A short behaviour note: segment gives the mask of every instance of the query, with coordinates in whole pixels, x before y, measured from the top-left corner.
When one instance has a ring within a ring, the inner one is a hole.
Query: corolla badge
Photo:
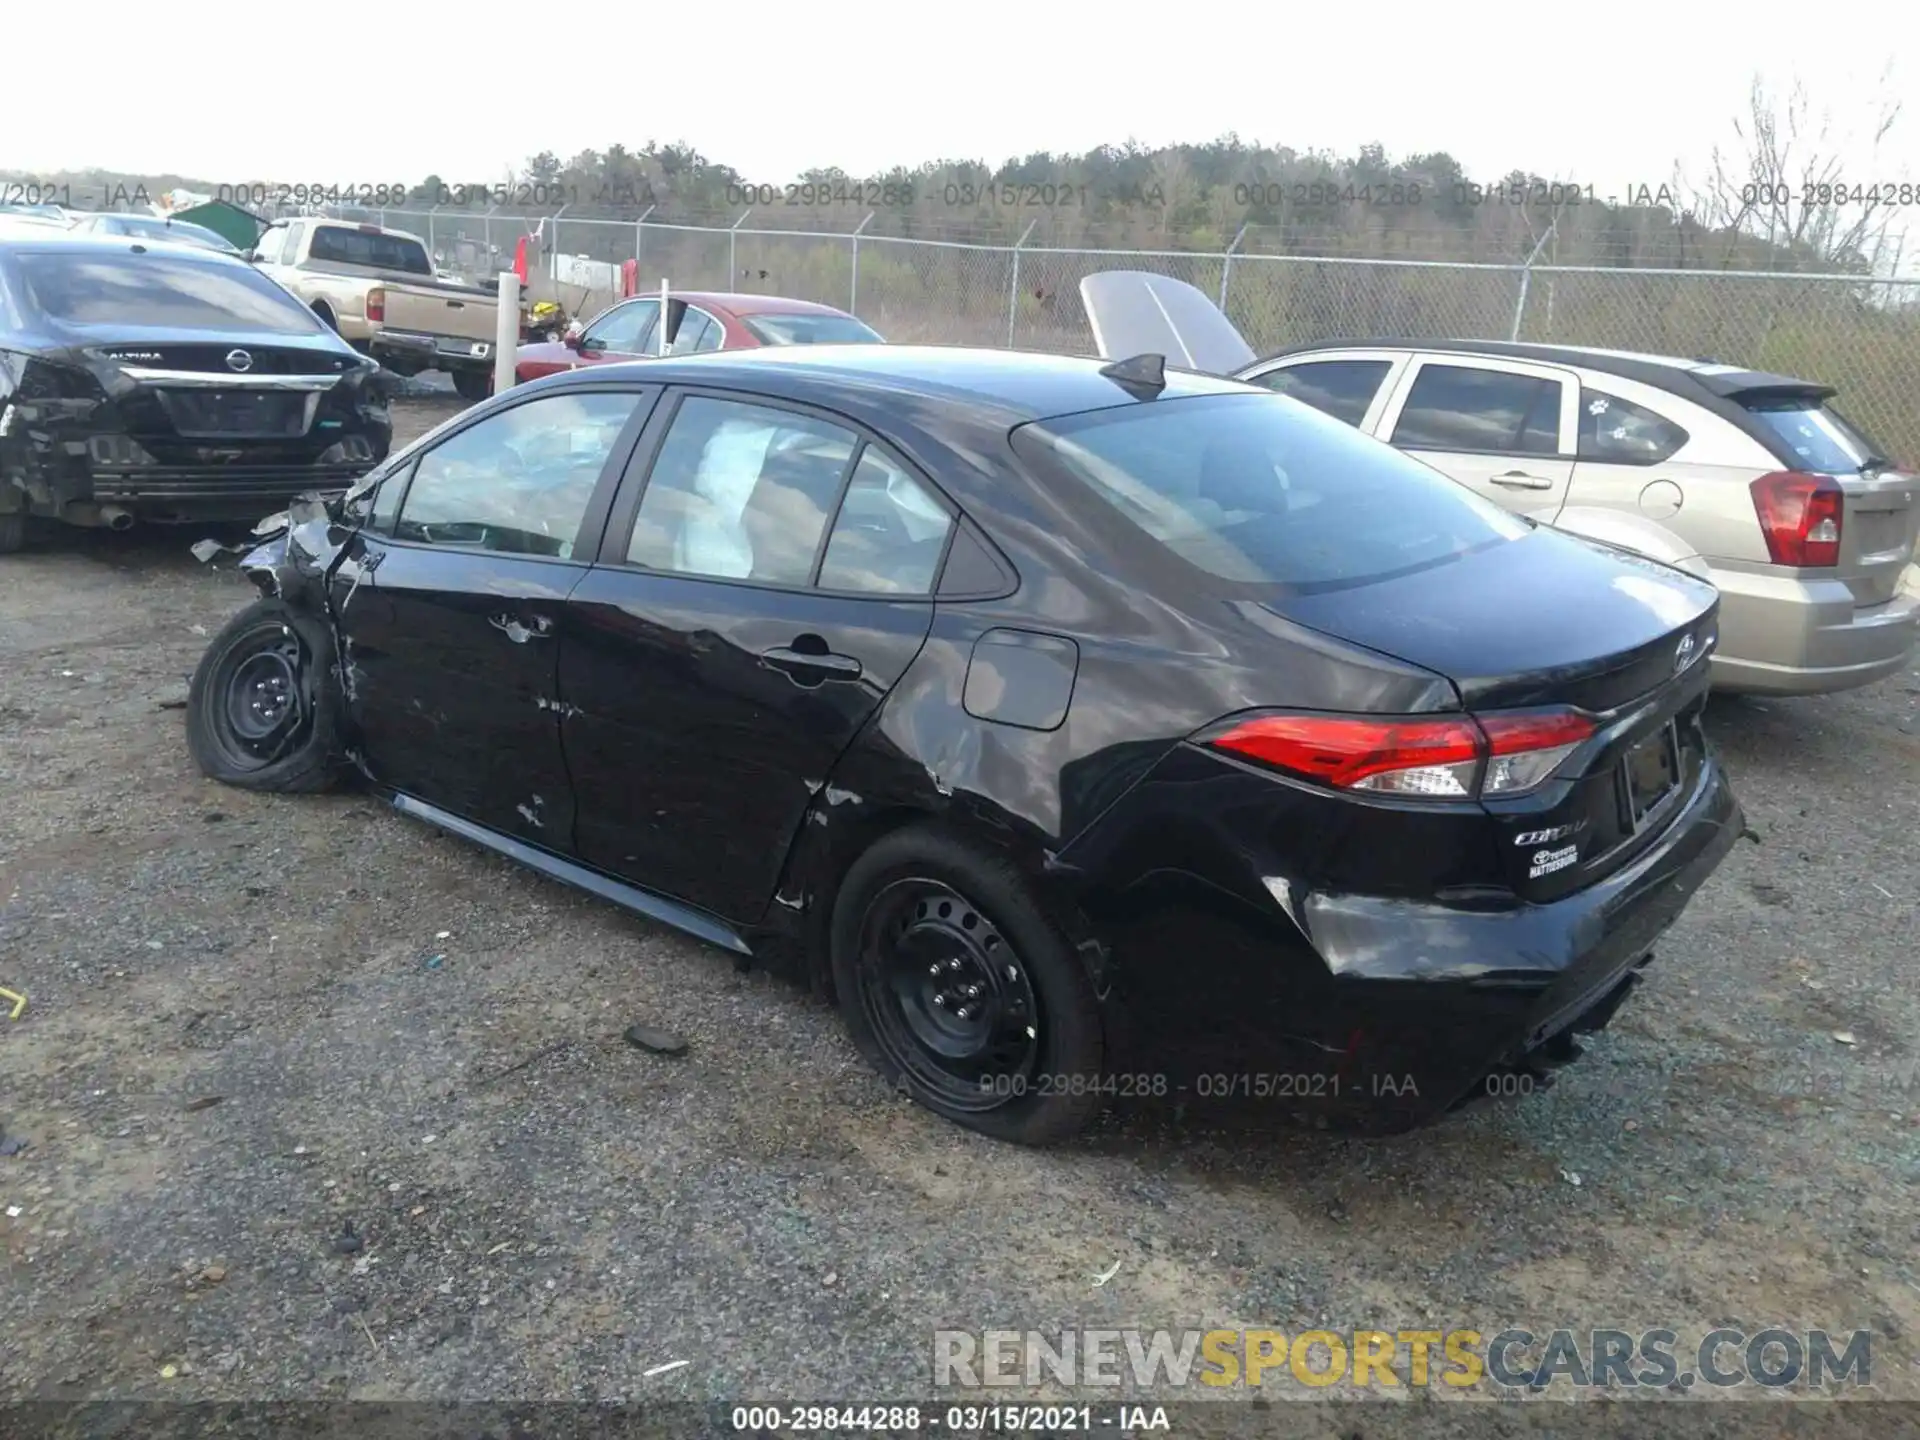
[[[1684,671],[1693,659],[1695,648],[1695,642],[1692,635],[1682,637],[1676,650],[1673,669],[1675,674]]]
[[[253,358],[247,350],[237,348],[228,352],[224,358],[226,363],[232,371],[245,373],[253,367]]]

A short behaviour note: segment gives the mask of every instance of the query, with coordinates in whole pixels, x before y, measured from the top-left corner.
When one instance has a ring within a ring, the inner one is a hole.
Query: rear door
[[[1545,365],[1474,356],[1424,352],[1415,354],[1374,425],[1372,432],[1486,497],[1516,512],[1549,522],[1564,505],[1573,470],[1577,436],[1578,377],[1573,372]]]
[[[737,923],[756,922],[767,907],[807,807],[840,756],[919,652],[931,623],[933,594],[955,517],[945,498],[876,440],[838,417],[745,396],[687,391],[655,418],[610,523],[599,561],[572,594],[559,650],[565,752],[579,799],[579,855],[589,864]]]
[[[565,854],[573,849],[573,794],[561,750],[556,684],[559,621],[564,603],[588,570],[583,546],[596,542],[615,484],[658,390],[628,386],[551,391],[496,410],[450,433],[381,485],[375,512],[382,519],[360,535],[351,584],[334,596],[348,677],[347,698],[368,767],[378,781],[489,828]]]
[[[1371,434],[1396,390],[1396,383],[1411,362],[1408,354],[1374,350],[1335,350],[1314,352],[1257,365],[1237,377],[1298,400]]]
[[[1920,476],[1895,466],[1873,440],[1834,409],[1819,390],[1797,394],[1776,392],[1734,397],[1771,438],[1778,453],[1796,470],[1833,477],[1845,492],[1837,577],[1848,585],[1858,606],[1872,606],[1895,598],[1903,569],[1914,560],[1916,541],[1920,539]]]

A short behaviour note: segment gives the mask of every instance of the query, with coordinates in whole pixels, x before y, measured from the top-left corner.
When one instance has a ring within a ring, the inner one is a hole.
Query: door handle
[[[763,662],[784,671],[821,678],[853,679],[860,676],[863,668],[860,661],[853,657],[830,653],[816,653],[788,647],[777,647],[761,653]]]
[[[1539,490],[1553,489],[1555,482],[1550,479],[1535,476],[1519,471],[1510,471],[1491,477],[1490,483],[1508,488]]]
[[[493,627],[502,631],[512,643],[523,644],[533,639],[549,638],[551,631],[551,619],[543,615],[535,615],[523,620],[501,612],[490,617],[489,622]]]

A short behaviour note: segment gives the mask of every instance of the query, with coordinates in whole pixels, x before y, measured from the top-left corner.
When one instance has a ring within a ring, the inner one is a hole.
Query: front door
[[[1564,504],[1574,465],[1578,382],[1573,373],[1539,364],[1426,352],[1415,356],[1377,423],[1376,434],[1507,509],[1550,522]]]
[[[354,582],[335,589],[349,706],[364,760],[377,781],[496,830],[563,853],[572,847],[573,795],[561,752],[556,694],[557,632],[562,606],[588,568],[578,549],[587,531],[596,539],[611,493],[655,392],[646,387],[551,392],[488,414],[440,441],[381,486],[405,484],[397,498],[378,497],[377,514],[397,517],[360,535]]]
[[[764,914],[807,806],[831,777],[838,759],[918,653],[932,621],[932,596],[954,513],[934,488],[849,425],[810,412],[715,395],[689,394],[642,443],[641,454],[659,448],[638,495],[623,490],[598,564],[572,594],[559,650],[564,744],[579,799],[579,856],[592,865],[740,924]]]

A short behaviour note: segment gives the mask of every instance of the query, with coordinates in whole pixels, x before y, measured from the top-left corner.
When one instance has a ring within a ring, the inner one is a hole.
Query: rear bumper
[[[1716,570],[1712,579],[1721,592],[1720,643],[1712,661],[1715,688],[1756,693],[1799,695],[1833,692],[1868,684],[1904,669],[1920,640],[1920,595],[1905,590],[1882,604],[1860,607],[1844,582]]]
[[[1606,1023],[1660,939],[1745,828],[1741,810],[1718,763],[1708,763],[1662,839],[1621,872],[1554,903],[1473,910],[1405,899],[1315,892],[1266,910],[1199,889],[1167,888],[1151,914],[1112,932],[1114,1019],[1128,1070],[1166,1075],[1161,1090],[1197,1109],[1215,1103],[1255,1106],[1310,1124],[1381,1134],[1413,1128],[1486,1093],[1516,1093],[1503,1076],[1539,1077],[1572,1054],[1567,1036]]]
[[[492,340],[477,341],[466,337],[446,336],[383,329],[374,332],[361,347],[384,363],[397,361],[420,368],[465,369],[492,368],[494,347]]]
[[[179,467],[149,467],[119,474],[95,472],[91,498],[96,505],[114,505],[147,519],[254,519],[309,491],[331,494],[345,491],[377,461],[355,464],[319,466],[233,466],[214,469]]]

